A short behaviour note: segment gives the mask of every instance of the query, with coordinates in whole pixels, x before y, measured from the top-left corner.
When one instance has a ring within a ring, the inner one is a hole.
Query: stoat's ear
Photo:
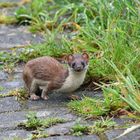
[[[85,51],[82,55],[83,59],[87,61],[89,61],[89,56]]]
[[[74,60],[74,56],[71,54],[67,56],[67,60],[68,62],[72,62]]]

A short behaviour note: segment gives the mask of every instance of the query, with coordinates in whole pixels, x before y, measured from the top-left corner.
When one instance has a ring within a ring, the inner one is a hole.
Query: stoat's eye
[[[73,63],[72,64],[72,68],[74,68],[76,64],[75,62]]]
[[[81,63],[83,67],[85,67],[85,63],[82,61]]]

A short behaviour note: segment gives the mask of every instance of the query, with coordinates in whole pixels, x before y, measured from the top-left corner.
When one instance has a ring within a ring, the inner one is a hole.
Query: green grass
[[[113,116],[122,115],[128,115],[139,120],[139,117],[137,117],[140,113],[140,87],[138,82],[129,70],[127,67],[127,75],[123,75],[119,69],[117,68],[115,64],[109,61],[106,62],[110,64],[110,65],[116,72],[115,76],[117,80],[113,83],[100,85],[102,87],[103,91],[103,99],[97,99],[93,98],[85,97],[80,101],[73,101],[68,104],[69,108],[75,111],[77,114],[82,115],[86,117],[90,117],[92,118],[96,117],[109,115]],[[136,111],[136,116],[131,114],[132,113]]]
[[[40,128],[47,128],[59,123],[63,123],[66,121],[64,119],[58,118],[53,118],[43,119],[37,118],[36,114],[33,112],[31,112],[26,115],[27,119],[27,121],[23,123],[21,123],[17,126],[24,128],[28,130],[36,130]]]
[[[16,18],[12,16],[8,16],[1,13],[0,18],[0,24],[6,24],[7,25],[12,24],[16,24],[17,22]]]
[[[23,100],[28,99],[28,95],[29,96],[27,92],[26,93],[25,89],[21,88],[17,89],[19,88],[11,90],[9,92],[4,94],[0,94],[0,98],[8,97],[12,96],[16,96],[17,98],[18,99]],[[5,89],[4,87],[0,87],[0,91],[1,91]],[[2,88],[2,89],[1,90],[1,88]]]
[[[42,138],[46,138],[50,136],[46,133],[41,131],[40,131],[36,133],[31,135],[28,139],[31,140]]]
[[[14,7],[18,6],[18,3],[12,2],[14,3],[8,2],[0,2],[0,8],[5,8]]]
[[[134,76],[132,74],[128,68],[126,66],[127,74],[125,77],[121,72],[116,66],[117,65],[113,65],[115,64],[111,62],[108,62],[114,69],[116,72],[117,85],[115,85],[109,88],[103,87],[105,89],[109,92],[110,92],[115,95],[118,96],[119,96],[120,99],[128,105],[134,110],[136,110],[139,114],[140,112],[140,86],[138,82]]]
[[[108,92],[108,89],[107,89],[103,91],[104,99],[100,99],[85,97],[81,100],[79,101],[71,101],[68,105],[69,108],[76,113],[76,114],[81,115],[87,118],[98,118],[100,116],[106,116],[110,115],[111,116],[114,112],[114,116],[116,114],[117,116],[117,111],[118,113],[121,108],[127,109],[125,110],[129,109],[129,106],[122,100],[121,99],[118,94],[113,94],[112,92]]]
[[[0,91],[3,91],[5,88],[2,86],[0,86]]]
[[[88,134],[89,131],[89,127],[88,126],[77,123],[78,124],[73,125],[71,129],[71,134],[75,136],[80,136],[84,134]]]
[[[72,48],[68,46],[66,46],[66,44],[65,39],[61,40],[61,42],[54,42],[54,38],[51,38],[51,40],[48,36],[48,42],[43,44],[38,45],[30,46],[22,51],[24,52],[22,53],[18,56],[17,61],[25,61],[25,62],[33,58],[40,57],[40,56],[44,56],[48,55],[54,57],[61,57],[70,53],[73,51],[73,48]]]
[[[96,117],[108,114],[109,110],[105,105],[104,107],[104,101],[99,99],[94,99],[87,97],[84,98],[80,101],[71,101],[68,105],[69,109],[70,108],[80,115],[82,115],[86,117]]]
[[[72,135],[77,136],[85,135],[90,134],[100,134],[105,131],[112,128],[117,126],[116,121],[115,123],[112,119],[108,118],[104,119],[102,118],[99,120],[95,121],[93,125],[85,125],[77,123],[76,124],[72,126],[71,130],[70,130]]]
[[[56,1],[38,0],[34,0],[26,7],[22,7],[17,10],[16,15],[17,20],[22,23],[27,22],[31,27],[35,31],[43,31],[46,33],[46,37],[50,40],[46,39],[47,45],[42,49],[42,44],[35,47],[30,47],[35,49],[30,55],[34,57],[39,56],[35,53],[38,52],[40,56],[44,55],[61,56],[65,52],[64,50],[57,52],[58,46],[59,46],[67,49],[66,53],[71,52],[80,52],[85,49],[91,56],[89,73],[91,77],[103,77],[104,79],[115,80],[117,79],[114,76],[115,72],[105,60],[105,59],[113,61],[118,68],[125,74],[126,73],[125,66],[127,65],[130,70],[135,77],[140,81],[139,64],[140,55],[139,51],[140,35],[139,19],[138,8],[138,3],[132,0],[120,1],[115,1],[111,3],[109,0],[103,0],[95,1],[91,0],[87,1],[79,1],[67,0],[62,2]],[[70,28],[70,34],[65,28]],[[49,53],[47,53],[53,50],[57,50]],[[65,41],[65,44],[61,43]],[[49,5],[48,9],[46,7]]]
[[[105,118],[107,119],[103,119],[102,117],[102,119],[95,122],[93,126],[90,126],[90,133],[93,134],[99,134],[107,130],[108,129],[112,128],[116,126],[117,126],[116,122],[115,122],[111,119]]]
[[[31,59],[42,56],[46,56],[47,55],[55,57],[63,57],[63,56],[73,52],[74,48],[75,47],[70,46],[70,44],[68,44],[64,36],[61,40],[58,39],[56,37],[57,31],[55,31],[51,33],[48,33],[47,42],[40,44],[33,45],[27,46],[21,50],[21,53],[20,53],[17,51],[15,51],[19,48],[12,50],[12,56],[11,53],[4,52],[0,52],[0,62],[2,62],[4,63],[3,67],[6,66],[15,65],[19,62],[26,62]],[[58,41],[53,41],[56,40]]]

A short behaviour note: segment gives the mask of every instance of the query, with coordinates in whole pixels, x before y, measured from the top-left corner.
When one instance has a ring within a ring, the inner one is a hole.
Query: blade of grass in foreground
[[[127,76],[123,76],[125,75],[118,69],[114,63],[107,60],[106,61],[116,72],[118,83],[121,83],[114,88],[118,90],[116,91],[120,91],[118,92],[114,92],[119,95],[122,100],[123,100],[136,111],[140,113],[140,87],[137,81],[133,75],[131,73],[129,69],[128,68],[125,74],[126,75],[127,73]]]

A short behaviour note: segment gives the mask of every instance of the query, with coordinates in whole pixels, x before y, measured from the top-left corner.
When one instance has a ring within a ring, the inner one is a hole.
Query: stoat
[[[75,91],[76,89],[80,87],[80,86],[83,82],[85,78],[86,73],[88,68],[89,57],[87,53],[82,53],[84,54],[77,54],[69,55],[65,58],[68,58],[66,59],[68,67],[67,68],[63,66],[60,62],[53,58],[48,56],[42,57],[37,58],[27,62],[27,63],[24,68],[23,73],[23,78],[25,85],[26,89],[29,91],[30,97],[32,100],[36,100],[40,98],[36,93],[39,90],[37,89],[42,89],[41,97],[46,100],[48,98],[47,95],[49,91],[54,91],[65,92],[67,93]]]

